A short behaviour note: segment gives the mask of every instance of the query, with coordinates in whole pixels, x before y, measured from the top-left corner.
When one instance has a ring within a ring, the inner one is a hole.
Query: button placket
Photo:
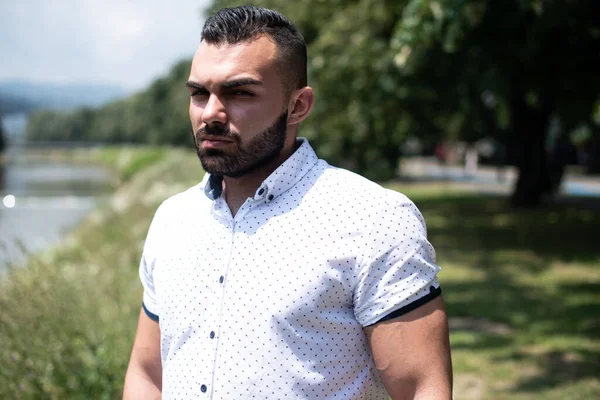
[[[209,385],[214,385],[215,373],[216,366],[219,355],[220,324],[223,310],[222,309],[225,296],[225,291],[227,282],[226,278],[228,275],[231,262],[231,257],[234,251],[236,238],[236,230],[238,217],[240,216],[240,212],[245,213],[248,211],[251,198],[247,200],[238,211],[235,217],[229,215],[228,224],[230,229],[231,241],[229,252],[229,258],[225,260],[219,271],[221,273],[215,278],[214,284],[218,286],[215,292],[216,295],[213,300],[214,319],[207,321],[207,329],[203,331],[204,341],[207,342],[207,347],[211,349],[213,354],[212,361],[212,372],[209,381],[205,380],[200,387],[201,393],[211,394],[214,389],[211,386],[209,391]]]

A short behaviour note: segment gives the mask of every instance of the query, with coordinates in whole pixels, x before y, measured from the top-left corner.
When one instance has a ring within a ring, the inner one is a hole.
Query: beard
[[[272,125],[245,143],[242,142],[240,134],[231,131],[223,125],[206,125],[195,133],[193,137],[196,151],[204,170],[210,174],[238,178],[243,176],[261,167],[270,163],[279,156],[284,146],[287,132],[287,119],[288,113],[286,109],[275,121]],[[202,135],[221,136],[233,141],[231,150],[208,148],[202,148],[200,139]]]

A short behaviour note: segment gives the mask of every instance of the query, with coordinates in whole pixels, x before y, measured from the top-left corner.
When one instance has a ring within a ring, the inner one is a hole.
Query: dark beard
[[[261,167],[270,163],[279,156],[284,146],[287,130],[287,110],[276,119],[271,126],[254,137],[247,144],[242,144],[240,135],[232,132],[222,125],[207,125],[193,135],[196,151],[204,170],[210,174],[238,178],[243,176]],[[229,151],[220,149],[202,149],[198,138],[203,135],[220,136],[233,140],[235,148]]]

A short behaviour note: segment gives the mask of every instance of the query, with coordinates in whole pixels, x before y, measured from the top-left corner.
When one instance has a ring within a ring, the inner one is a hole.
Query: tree
[[[516,145],[516,163],[519,170],[519,176],[511,201],[517,206],[537,206],[543,195],[552,189],[551,179],[553,162],[547,148],[549,127],[552,119],[560,121],[561,134],[565,135],[581,124],[594,125],[592,118],[595,104],[599,99],[600,81],[597,77],[597,70],[600,63],[600,11],[593,0],[569,1],[520,0],[504,1],[457,1],[413,1],[407,6],[404,19],[394,37],[403,49],[421,49],[414,56],[414,76],[423,81],[436,74],[444,81],[452,83],[447,92],[459,100],[448,111],[463,116],[467,127],[482,125],[492,129],[493,135],[506,140],[507,131]],[[494,101],[486,106],[483,93]],[[432,81],[433,87],[442,87]],[[462,136],[468,135],[468,131],[463,131]],[[469,105],[465,108],[461,105],[465,102]]]
[[[548,131],[551,119],[559,120],[563,135],[582,124],[596,126],[592,119],[594,104],[599,101],[600,83],[596,71],[600,62],[600,9],[594,0],[571,1],[567,0],[407,0],[401,1],[343,0],[291,2],[280,0],[256,0],[253,4],[274,8],[289,16],[306,36],[310,57],[310,82],[319,96],[312,116],[302,131],[314,141],[319,153],[335,163],[352,168],[374,179],[386,179],[394,175],[402,143],[409,134],[432,140],[448,137],[470,141],[489,136],[507,144],[514,144],[519,177],[512,196],[513,205],[534,207],[551,188],[551,164],[547,152]],[[209,11],[236,4],[228,0],[216,0]]]
[[[26,131],[26,138],[31,141],[88,141],[110,143],[141,143],[159,145],[165,144],[178,145],[189,145],[191,140],[188,112],[189,96],[185,86],[190,68],[190,60],[183,60],[172,67],[169,74],[154,81],[150,87],[127,98],[111,102],[97,109],[83,108],[71,112],[37,111],[30,116]]]

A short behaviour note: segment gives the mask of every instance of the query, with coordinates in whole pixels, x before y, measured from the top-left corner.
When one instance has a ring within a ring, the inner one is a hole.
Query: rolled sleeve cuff
[[[372,325],[388,320],[402,316],[410,312],[431,301],[441,295],[442,291],[441,287],[436,287],[432,285],[429,290],[429,293],[426,295],[417,299],[409,304],[405,305],[381,318],[377,321],[367,326]]]
[[[142,303],[142,307],[147,316],[151,319],[157,322],[159,322],[159,316],[156,314],[155,314],[148,309],[144,303],[143,301]]]

